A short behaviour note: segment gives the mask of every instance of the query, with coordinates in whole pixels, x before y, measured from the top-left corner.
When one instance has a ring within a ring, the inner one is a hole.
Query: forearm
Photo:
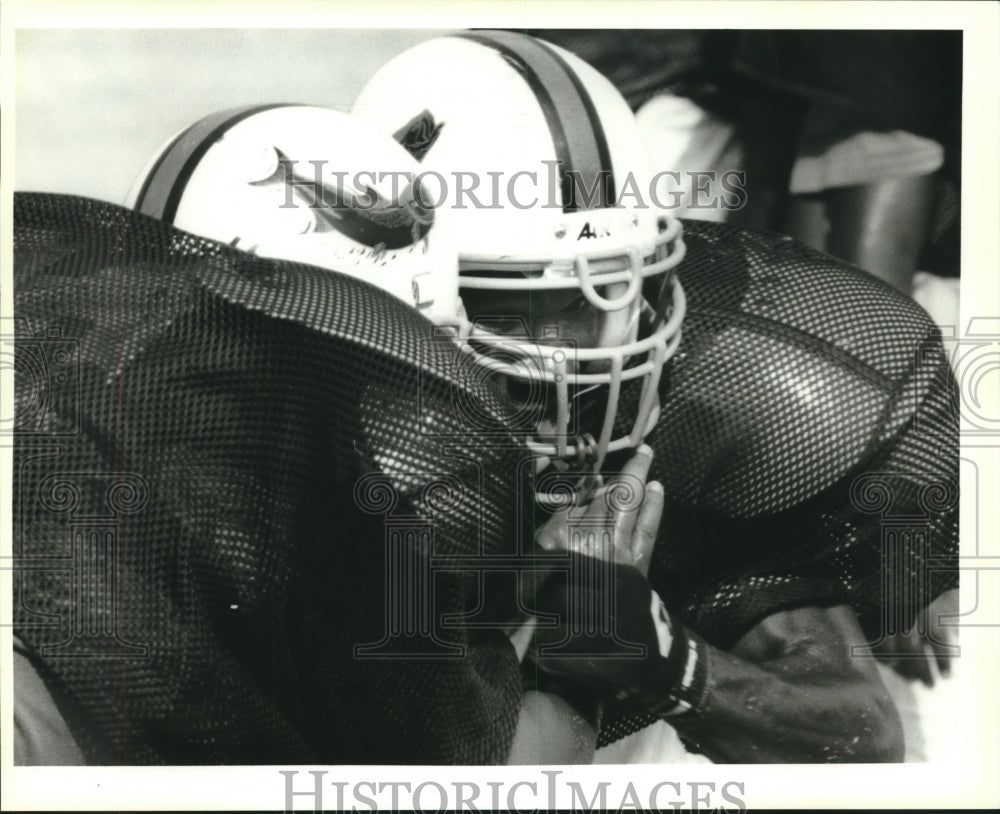
[[[848,666],[830,675],[817,667],[817,659],[824,656],[807,647],[758,665],[731,654],[707,646],[708,688],[703,708],[695,713],[666,719],[685,737],[694,742],[715,762],[890,762],[902,760],[902,735],[899,717],[884,688]]]
[[[513,740],[507,759],[507,765],[571,764],[592,762],[596,744],[601,705],[599,695],[572,683],[558,680],[540,671],[530,659],[522,664],[524,681],[518,718]],[[533,619],[513,629],[509,635],[519,659],[523,661],[529,649],[536,625]]]
[[[660,715],[696,744],[712,759],[722,762],[885,762],[901,760],[903,748],[901,724],[872,659],[851,658],[851,645],[865,642],[852,607],[797,607],[772,613],[745,632],[729,653],[711,647],[669,610],[642,575],[632,566],[612,565],[605,581],[594,581],[585,565],[594,563],[583,555],[573,555],[566,579],[550,581],[535,600],[539,611],[577,624],[537,627],[538,663],[542,671],[624,698],[631,697],[654,715]],[[586,615],[589,609],[607,607],[609,592],[614,598],[615,636],[574,634],[573,630],[600,631],[598,624]],[[645,655],[637,658],[636,645],[641,645]]]

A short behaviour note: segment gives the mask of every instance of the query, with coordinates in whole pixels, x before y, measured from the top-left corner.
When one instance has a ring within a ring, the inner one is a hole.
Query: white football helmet
[[[413,180],[421,168],[407,151],[373,127],[345,113],[319,107],[296,105],[258,105],[217,112],[196,122],[169,141],[140,175],[128,196],[128,206],[184,230],[266,257],[308,263],[363,279],[396,295],[439,324],[461,324],[462,310],[458,293],[455,248],[439,220],[448,214],[422,208],[415,200]]]
[[[612,84],[582,60],[560,48],[520,33],[472,31],[431,39],[404,52],[381,68],[362,90],[351,112],[392,135],[420,160],[427,205],[450,209],[459,256],[460,286],[469,315],[480,318],[483,308],[471,308],[474,291],[491,291],[499,300],[510,291],[536,293],[576,290],[599,315],[600,326],[591,347],[559,342],[558,327],[537,326],[517,341],[499,335],[478,319],[466,345],[480,364],[528,384],[528,391],[538,394],[540,381],[552,395],[549,417],[529,443],[543,458],[590,462],[596,470],[609,452],[638,446],[658,419],[660,371],[678,347],[686,301],[673,271],[684,255],[680,223],[650,198],[651,175],[632,111]],[[598,427],[580,427],[574,400],[603,387],[606,406]],[[642,389],[635,415],[623,417],[629,431],[613,435],[622,384],[640,378]],[[660,277],[656,298],[643,299],[643,283]]]

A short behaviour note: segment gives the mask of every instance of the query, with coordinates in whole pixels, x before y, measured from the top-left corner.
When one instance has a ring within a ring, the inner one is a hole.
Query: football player
[[[490,571],[535,572],[530,510],[532,454],[510,429],[511,405],[491,380],[459,375],[465,355],[454,340],[468,330],[458,295],[457,264],[445,211],[423,208],[413,180],[420,167],[399,144],[348,114],[300,105],[263,105],[223,111],[203,118],[170,140],[145,169],[129,196],[131,211],[92,200],[19,193],[16,210],[19,347],[17,399],[21,409],[16,456],[18,559],[16,759],[18,763],[474,763],[589,760],[594,736],[554,686],[522,692],[518,653],[507,638],[508,627],[523,654],[525,630],[517,631],[516,595],[481,613],[486,601],[505,594]],[[619,542],[636,541],[635,559],[647,563],[663,500],[655,489],[638,505],[589,505],[587,521],[617,524]],[[644,483],[650,455],[637,455],[624,474]],[[547,533],[567,528],[558,517]]]
[[[847,651],[906,619],[924,599],[928,540],[937,559],[955,551],[953,386],[927,318],[857,272],[775,237],[716,227],[688,227],[686,262],[679,224],[650,205],[631,120],[599,77],[568,55],[525,37],[480,33],[434,41],[415,57],[433,100],[412,92],[405,61],[388,67],[358,101],[357,114],[375,118],[446,182],[462,179],[467,207],[435,205],[416,182],[405,200],[379,183],[314,170],[312,155],[330,156],[330,143],[284,146],[309,126],[281,127],[281,144],[241,138],[231,112],[183,134],[157,158],[136,195],[140,210],[180,225],[183,191],[205,169],[198,223],[236,218],[206,241],[106,207],[35,199],[22,206],[20,309],[44,329],[46,314],[75,315],[88,356],[87,429],[73,449],[89,463],[127,459],[155,485],[156,505],[127,528],[144,546],[124,548],[126,583],[157,588],[127,593],[130,640],[149,654],[125,663],[46,660],[54,684],[91,708],[88,752],[134,762],[451,762],[491,762],[544,745],[516,722],[518,706],[544,721],[573,721],[565,707],[536,708],[535,701],[564,697],[595,721],[595,698],[606,696],[599,755],[640,760],[674,728],[713,760],[873,760],[899,757],[898,724],[870,664]],[[441,552],[451,558],[508,551],[531,493],[555,511],[537,535],[542,546],[571,553],[527,572],[537,632],[538,695],[520,693],[515,648],[474,618],[487,581],[473,567],[435,571],[436,611],[474,623],[433,626],[430,638],[382,635],[385,568],[391,533],[408,532],[397,574],[418,575],[435,562],[423,534],[430,520]],[[31,553],[63,551],[66,523],[28,505]],[[460,242],[462,301],[477,327],[463,319],[446,263],[421,260],[451,234]],[[882,572],[884,515],[926,517]],[[64,613],[68,584],[32,582],[34,609]],[[33,654],[62,646],[63,631],[20,625]],[[622,508],[604,483],[642,485],[649,466],[659,482]],[[18,471],[23,488],[47,484],[50,471],[27,455]],[[525,491],[519,452],[511,427],[524,429],[535,459]],[[538,206],[525,199],[526,155],[538,159]],[[411,306],[440,322],[445,344],[417,342],[429,325]],[[617,619],[612,635],[571,636],[571,625],[600,630],[604,617]],[[503,201],[469,206],[474,178]],[[440,483],[474,485],[455,502],[440,501]],[[358,168],[413,170],[380,153]],[[74,402],[49,399],[44,416],[73,416]],[[291,234],[304,240],[287,255],[311,266],[275,261]],[[317,264],[365,279],[391,294],[315,269]],[[354,542],[386,536],[385,558]],[[475,76],[476,96],[450,86],[463,75]],[[217,143],[235,150],[221,167],[209,155]],[[587,734],[571,725],[556,731],[583,744]],[[651,526],[660,528],[652,557],[643,551]],[[88,281],[88,298],[58,295]],[[436,659],[457,646],[470,658]],[[356,659],[359,635],[373,659]],[[152,417],[170,415],[167,432]]]
[[[472,31],[423,42],[386,64],[363,89],[352,112],[392,134],[420,160],[426,176],[454,184],[449,202],[458,244],[462,301],[474,325],[469,348],[505,377],[511,396],[535,407],[540,417],[529,442],[540,457],[539,487],[572,477],[581,504],[642,438],[653,451],[651,476],[664,485],[664,511],[646,581],[629,565],[614,565],[602,582],[584,576],[592,549],[576,549],[581,567],[538,588],[537,608],[565,622],[537,630],[535,661],[546,676],[583,680],[607,695],[598,755],[619,762],[661,758],[667,721],[694,751],[718,761],[897,761],[904,755],[899,720],[866,646],[909,628],[921,608],[956,582],[957,464],[956,388],[936,330],[922,310],[862,272],[779,236],[712,224],[687,223],[682,243],[679,225],[661,207],[629,109],[610,83],[570,53],[519,33]],[[594,619],[572,619],[583,603],[614,611],[621,636],[574,636],[569,628],[597,629]],[[503,368],[496,348],[522,364]],[[632,658],[636,641],[646,657]]]

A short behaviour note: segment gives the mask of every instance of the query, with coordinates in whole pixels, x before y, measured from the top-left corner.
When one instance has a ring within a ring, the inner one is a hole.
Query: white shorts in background
[[[721,184],[721,175],[727,171],[740,171],[742,149],[733,125],[705,110],[687,98],[659,94],[637,110],[636,120],[646,147],[653,175],[667,171],[678,174],[674,176],[661,175],[656,181],[656,199],[668,207],[674,216],[719,222],[725,221],[729,211],[722,202],[734,198]],[[714,173],[713,180],[706,176],[700,179],[690,173]]]
[[[790,193],[795,194],[810,194],[833,188],[867,185],[890,178],[917,177],[932,174],[942,166],[944,159],[944,148],[934,140],[897,130],[883,133],[863,131],[834,144],[818,155],[800,155],[794,166],[790,182]]]

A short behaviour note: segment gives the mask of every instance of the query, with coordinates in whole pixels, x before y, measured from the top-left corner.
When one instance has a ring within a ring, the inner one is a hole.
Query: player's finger
[[[952,667],[952,659],[955,655],[958,642],[958,627],[950,622],[958,612],[957,591],[946,592],[933,601],[927,610],[929,617],[929,629],[928,640],[934,652],[940,674],[945,678],[951,675]]]
[[[942,677],[947,678],[951,672],[951,660],[954,650],[945,642],[939,642],[934,639],[929,641],[933,656],[936,661],[939,671]]]
[[[630,559],[632,547],[631,539],[645,498],[645,485],[653,455],[652,449],[646,445],[642,445],[624,466],[621,472],[608,486],[609,491],[601,502],[610,508],[613,522],[614,544],[626,554],[626,559]]]
[[[524,657],[528,650],[535,631],[537,619],[531,617],[514,630],[509,632],[508,636],[517,654],[518,662],[523,661]]]
[[[911,679],[919,680],[928,687],[934,686],[934,678],[931,666],[934,657],[925,649],[923,640],[916,631],[911,631],[900,638],[907,644],[908,656],[900,658],[900,673]]]
[[[622,469],[622,474],[631,475],[644,483],[646,480],[653,457],[653,450],[648,444],[642,444],[637,448],[635,453],[628,461]]]
[[[614,491],[623,487],[634,491],[636,486],[645,483],[653,455],[652,449],[644,443],[636,451],[623,467],[620,473],[603,486],[595,491],[588,507],[588,515],[592,516],[610,513],[609,505],[617,504],[623,507],[638,510],[640,503],[641,494],[637,495],[635,500],[621,499]]]
[[[932,649],[928,646],[922,647],[924,658],[918,660],[919,668],[919,678],[927,687],[933,687],[935,683],[935,674],[934,667],[936,663],[936,657]]]
[[[565,550],[569,545],[569,529],[572,520],[583,513],[584,509],[574,506],[570,506],[566,508],[554,511],[536,533],[536,543],[546,551]]]
[[[568,510],[561,510],[552,514],[541,527],[536,534],[536,541],[540,547],[547,551],[551,551],[566,547]]]
[[[643,504],[637,519],[631,542],[632,562],[643,574],[647,576],[662,516],[664,501],[663,487],[659,482],[653,481],[647,484]]]
[[[919,680],[923,683],[929,686],[933,683],[931,677],[927,659],[919,655],[914,654],[910,654],[905,656],[898,658],[893,666],[897,673],[908,680]]]

